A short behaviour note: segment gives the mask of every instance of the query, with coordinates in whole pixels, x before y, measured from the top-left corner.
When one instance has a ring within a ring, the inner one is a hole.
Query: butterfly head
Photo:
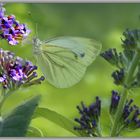
[[[41,45],[41,41],[37,38],[33,38],[33,41],[32,39],[33,44],[35,47],[39,47]]]
[[[33,50],[35,54],[38,54],[40,51],[39,52],[40,48],[41,44],[42,44],[40,40],[37,38],[33,38],[32,42],[33,44]]]

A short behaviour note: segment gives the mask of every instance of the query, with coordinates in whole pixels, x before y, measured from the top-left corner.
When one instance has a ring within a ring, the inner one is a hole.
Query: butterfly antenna
[[[2,1],[4,0],[0,0],[0,6],[1,10],[2,8],[5,4],[6,3]]]
[[[34,23],[36,24],[32,26],[35,26],[33,27],[35,32],[35,37],[32,38],[38,38],[38,25],[37,21],[33,18],[32,14],[29,10],[28,15],[29,17],[30,15],[30,18],[33,22]]]
[[[37,39],[38,37],[38,23],[36,23],[35,28],[35,35]]]

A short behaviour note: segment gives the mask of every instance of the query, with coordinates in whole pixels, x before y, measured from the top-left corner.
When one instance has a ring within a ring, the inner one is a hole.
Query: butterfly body
[[[42,42],[37,38],[33,38],[32,42],[33,44],[33,54],[37,55],[41,54],[41,48]]]
[[[44,75],[48,81],[50,83],[56,87],[59,88],[65,88],[70,87],[74,85],[80,81],[84,75],[87,68],[94,60],[99,53],[101,49],[101,44],[98,42],[91,39],[78,37],[57,37],[59,38],[55,38],[45,41],[40,41],[39,39],[35,38],[33,40],[33,51],[38,63],[41,68]]]

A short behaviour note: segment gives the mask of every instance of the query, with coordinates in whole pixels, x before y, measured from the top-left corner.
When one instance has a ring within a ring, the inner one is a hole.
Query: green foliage
[[[45,131],[43,131],[43,130],[38,128],[38,127],[29,126],[26,136],[29,137],[44,137],[48,135],[45,133]]]
[[[58,114],[58,113],[47,108],[37,108],[35,112],[34,118],[35,116],[35,118],[38,117],[42,117],[51,121],[55,123],[61,127],[69,131],[75,135],[78,136],[80,136],[80,134],[74,130],[74,126],[78,125],[73,121],[72,121],[65,117],[60,114]]]
[[[40,96],[35,96],[37,97],[33,97],[33,98],[26,101],[20,105],[16,107],[13,111],[4,117],[1,118],[0,125],[0,136],[3,137],[21,137],[25,136],[26,133],[30,122],[35,109],[36,109],[37,106],[40,98]]]
[[[110,47],[115,48],[120,52],[120,44],[122,36],[122,32],[126,28],[135,28],[139,27],[140,23],[138,17],[140,14],[140,3],[134,3],[136,4],[131,3],[127,4],[127,3],[120,4],[116,3],[103,3],[77,4],[54,4],[45,3],[40,4],[34,3],[31,4],[27,3],[8,3],[4,6],[9,14],[14,14],[21,23],[26,23],[32,31],[30,35],[34,37],[36,22],[38,27],[37,31],[41,40],[47,39],[52,37],[66,35],[87,37],[94,38],[102,42],[103,46],[102,51]],[[112,81],[110,74],[114,68],[109,64],[99,57],[98,57],[94,63],[88,69],[83,79],[78,84],[71,88],[65,89],[57,89],[45,82],[41,85],[31,87],[30,89],[22,90],[11,96],[9,98],[4,105],[3,111],[6,112],[12,108],[18,103],[33,93],[37,93],[42,95],[41,105],[46,108],[47,107],[51,109],[56,110],[71,119],[78,115],[76,108],[76,105],[83,101],[88,104],[92,102],[95,96],[100,96],[104,105],[103,108],[102,119],[102,124],[108,126],[104,128],[104,135],[108,135],[108,128],[109,123],[108,112],[106,111],[109,104],[108,100],[110,97],[109,91],[116,88]],[[54,124],[46,120],[41,119],[37,120],[37,119],[33,122],[33,126],[39,126],[43,128],[45,122],[45,127],[47,131],[47,136],[59,137],[60,136],[70,137],[74,135],[68,132]],[[24,46],[9,47],[3,40],[0,44],[3,49],[11,50],[21,57],[28,59],[32,61],[36,64],[32,54],[32,45],[28,44]],[[139,97],[139,89],[134,89],[137,91],[136,94],[131,94],[131,97],[134,98],[136,104],[140,106]],[[136,131],[137,132],[124,134],[124,136],[132,137],[136,136],[140,136],[140,132]],[[42,73],[39,69],[40,75],[42,75]]]

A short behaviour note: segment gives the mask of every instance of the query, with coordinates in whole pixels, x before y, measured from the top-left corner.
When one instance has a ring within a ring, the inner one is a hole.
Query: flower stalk
[[[130,86],[129,84],[131,83],[131,79],[135,71],[140,59],[140,53],[139,51],[135,51],[135,54],[132,60],[132,61],[129,66],[127,71],[126,72],[126,77],[125,77],[123,89],[121,95],[120,101],[118,106],[117,111],[115,115],[115,118],[113,126],[111,132],[111,136],[113,137],[118,135],[118,124],[120,123],[118,123],[120,119],[121,115],[123,111],[124,106],[126,102],[128,94],[129,94],[129,86]]]

